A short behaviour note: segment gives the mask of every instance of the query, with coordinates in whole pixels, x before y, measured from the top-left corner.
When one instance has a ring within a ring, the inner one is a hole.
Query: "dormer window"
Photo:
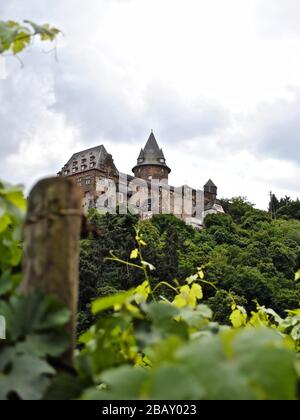
[[[94,168],[96,165],[96,163],[95,162],[91,162],[90,164],[90,168]]]
[[[144,159],[138,159],[138,163],[140,164],[144,162]]]
[[[69,175],[69,170],[65,170],[64,173],[65,176]]]
[[[160,163],[165,163],[165,159],[162,158],[160,159],[159,160]]]
[[[78,164],[77,160],[76,162],[75,160],[73,163],[73,166],[77,166]]]
[[[74,167],[72,170],[73,173],[76,173],[78,171],[78,167]]]
[[[86,159],[84,159],[86,158],[82,159],[82,163],[86,163]]]
[[[81,165],[81,170],[83,170],[87,169],[87,165]]]
[[[91,156],[90,159],[91,161],[95,160],[95,156]]]

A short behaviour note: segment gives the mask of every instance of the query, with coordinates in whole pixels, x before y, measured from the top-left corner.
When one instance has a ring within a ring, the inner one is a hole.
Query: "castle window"
[[[69,170],[65,170],[67,171],[64,171],[64,175],[66,176],[69,175]]]
[[[93,168],[97,165],[95,164],[97,163],[93,162],[91,163],[90,164],[90,168]]]
[[[76,168],[75,166],[72,170],[73,173],[76,173],[78,170],[77,166]]]
[[[77,180],[77,184],[81,186],[82,184],[82,177],[79,177]]]
[[[86,177],[85,182],[86,185],[90,185],[92,182],[92,178],[90,177]]]
[[[87,165],[81,165],[81,170],[83,170],[87,169]]]

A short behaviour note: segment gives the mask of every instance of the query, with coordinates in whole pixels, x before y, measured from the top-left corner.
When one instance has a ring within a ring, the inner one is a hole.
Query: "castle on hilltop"
[[[108,153],[103,145],[79,152],[74,154],[57,175],[72,177],[83,192],[83,207],[86,212],[91,208],[95,208],[108,211],[117,207],[124,210],[126,205],[126,210],[132,206],[144,219],[151,218],[154,214],[171,213],[197,228],[202,228],[204,216],[211,213],[225,212],[217,198],[217,186],[210,179],[204,186],[203,191],[192,188],[186,185],[176,188],[169,185],[169,175],[171,171],[166,162],[164,152],[159,146],[152,131],[145,146],[140,152],[136,164],[132,170],[134,176],[120,173],[115,165],[112,155]]]

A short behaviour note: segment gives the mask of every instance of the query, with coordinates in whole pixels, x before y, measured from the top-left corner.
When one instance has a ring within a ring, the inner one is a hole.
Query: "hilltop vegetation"
[[[140,228],[146,245],[143,258],[156,268],[151,274],[151,283],[154,288],[161,281],[174,284],[174,280],[180,284],[189,276],[196,272],[199,267],[203,268],[207,281],[213,285],[208,284],[204,286],[207,302],[214,312],[215,321],[228,324],[232,297],[249,311],[256,308],[255,300],[261,305],[271,307],[283,316],[286,309],[293,309],[299,306],[300,294],[300,285],[295,280],[295,273],[300,266],[300,221],[296,210],[295,219],[289,209],[287,217],[287,208],[297,208],[299,202],[290,202],[278,209],[278,218],[273,220],[270,213],[255,209],[253,205],[242,198],[221,201],[227,214],[208,215],[205,221],[206,229],[199,232],[171,215],[155,216],[152,220],[140,222]],[[81,293],[80,306],[81,331],[91,322],[89,309],[90,301],[97,297],[133,287],[140,283],[142,274],[135,268],[120,265],[106,259],[112,252],[123,260],[130,261],[130,251],[135,247],[135,227],[138,223],[137,216],[102,215],[92,212],[89,219],[101,229],[101,237],[97,239],[91,238],[82,242],[81,263]],[[159,288],[159,293],[167,297],[171,290],[167,287]]]
[[[26,204],[20,191],[0,184],[0,199],[2,212],[0,218],[0,314],[5,316],[7,323],[7,338],[0,341],[0,400],[79,399],[107,400],[112,399],[175,399],[179,400],[254,399],[262,400],[283,399],[290,400],[299,398],[299,363],[300,335],[299,310],[290,311],[282,318],[272,310],[253,303],[252,297],[268,300],[285,309],[297,302],[298,294],[293,272],[299,261],[299,221],[271,220],[267,213],[258,212],[250,205],[239,199],[228,203],[228,215],[211,215],[206,219],[207,229],[199,232],[170,216],[159,216],[150,221],[139,223],[135,216],[118,216],[91,214],[91,220],[101,228],[101,238],[82,241],[81,270],[80,327],[85,333],[79,337],[80,350],[76,354],[74,369],[64,369],[60,359],[70,344],[64,328],[69,319],[69,312],[50,296],[45,296],[36,289],[24,296],[19,290],[22,253],[21,228]],[[263,244],[265,250],[258,254],[259,244]],[[120,289],[131,289],[122,293],[115,293]],[[282,295],[288,297],[285,307]],[[157,264],[155,270],[150,262]],[[247,311],[253,304],[253,311]]]

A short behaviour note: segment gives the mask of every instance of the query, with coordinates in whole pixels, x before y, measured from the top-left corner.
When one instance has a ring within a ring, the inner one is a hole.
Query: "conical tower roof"
[[[211,179],[209,179],[207,183],[206,182],[205,187],[217,187]]]
[[[133,170],[134,171],[141,166],[160,166],[166,168],[171,172],[171,169],[167,166],[165,157],[163,151],[159,146],[153,132],[152,131],[145,146],[141,151],[138,158],[137,164]]]

